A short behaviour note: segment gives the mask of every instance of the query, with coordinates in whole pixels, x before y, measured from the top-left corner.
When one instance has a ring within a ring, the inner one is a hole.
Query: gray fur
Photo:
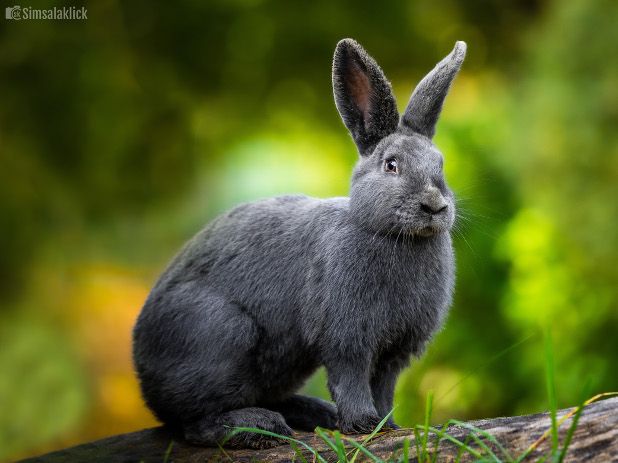
[[[402,124],[416,132],[426,136],[431,139],[434,135],[435,127],[441,111],[443,103],[451,84],[458,72],[464,60],[467,48],[465,42],[457,41],[451,53],[435,66],[435,68],[426,75],[417,86],[412,95],[402,119]]]
[[[352,135],[361,155],[369,155],[379,141],[396,130],[399,119],[396,102],[390,84],[377,64],[358,43],[351,39],[346,39],[339,42],[336,48],[333,60],[333,86],[335,103],[344,123]],[[368,97],[366,102],[363,106],[354,98],[354,94],[365,89]]]
[[[446,317],[454,284],[454,262],[450,231],[455,215],[453,195],[444,182],[441,155],[428,136],[427,123],[436,117],[451,79],[453,64],[438,66],[415,93],[423,102],[410,104],[411,110],[426,110],[431,114],[405,114],[400,122],[389,85],[378,66],[355,41],[343,40],[337,46],[332,70],[337,107],[362,154],[354,170],[349,198],[316,199],[303,196],[284,196],[241,205],[215,219],[183,248],[160,278],[147,299],[134,330],[134,359],[145,401],[161,421],[182,431],[189,441],[210,447],[222,441],[232,426],[251,426],[287,435],[294,429],[311,430],[316,426],[341,429],[344,433],[369,432],[392,409],[395,380],[412,355],[419,355]],[[320,365],[325,365],[333,403],[294,394]],[[231,439],[226,445],[237,447],[269,447],[281,441],[246,432]],[[423,121],[424,133],[413,131],[406,121]],[[386,172],[386,162],[395,159],[398,173]],[[438,82],[435,93],[428,90],[431,82]],[[449,59],[462,60],[461,54],[451,55]],[[436,102],[426,100],[432,94]]]

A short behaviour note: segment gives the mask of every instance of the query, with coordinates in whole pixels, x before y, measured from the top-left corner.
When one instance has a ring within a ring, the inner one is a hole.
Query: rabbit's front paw
[[[367,434],[372,432],[377,427],[381,420],[381,419],[378,415],[368,414],[362,414],[354,417],[346,418],[340,417],[338,426],[341,432],[345,434]]]

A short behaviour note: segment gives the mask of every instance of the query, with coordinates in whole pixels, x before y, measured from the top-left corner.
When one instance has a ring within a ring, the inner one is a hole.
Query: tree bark
[[[221,461],[250,462],[282,462],[301,461],[288,445],[266,450],[224,450],[191,446],[159,427],[115,436],[25,460],[29,462],[133,462],[156,463]],[[590,404],[584,408],[564,461],[569,462],[593,461],[604,462],[618,462],[618,397]],[[541,439],[544,433],[551,428],[551,421],[548,413],[480,420],[467,423],[490,433],[515,459],[537,441],[536,449],[523,461],[536,461],[551,448],[551,436]],[[409,428],[379,434],[366,446],[372,453],[384,459],[401,453],[404,440],[410,439],[410,461],[416,461],[414,434]],[[324,442],[313,433],[297,433],[295,437],[318,450],[329,461],[337,461],[334,453],[328,451]],[[442,439],[438,447],[438,462],[453,461],[458,453],[458,447]],[[462,426],[449,426],[447,433],[464,442],[471,432]],[[559,428],[560,443],[563,443],[573,417],[566,420]],[[430,436],[428,447],[432,452],[436,436]],[[463,461],[474,461],[474,456],[464,453]],[[558,412],[558,418],[563,416],[574,409],[566,409]],[[479,450],[479,446],[469,437],[470,447]],[[313,456],[305,450],[306,461],[313,461]],[[498,455],[496,445],[488,444]],[[355,436],[355,440],[362,441],[363,436]],[[361,457],[356,461],[368,461]]]

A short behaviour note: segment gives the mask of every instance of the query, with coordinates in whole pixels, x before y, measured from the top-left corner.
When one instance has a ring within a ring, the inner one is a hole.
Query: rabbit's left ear
[[[333,63],[333,88],[336,105],[344,123],[350,132],[362,156],[370,155],[377,144],[381,139],[393,133],[398,128],[399,116],[390,84],[377,64],[355,40],[345,39],[338,43],[335,51]]]
[[[464,60],[467,48],[465,42],[459,40],[450,54],[437,64],[435,68],[426,75],[416,87],[401,120],[402,125],[431,139],[435,133],[435,127],[445,99],[451,84],[459,70]]]

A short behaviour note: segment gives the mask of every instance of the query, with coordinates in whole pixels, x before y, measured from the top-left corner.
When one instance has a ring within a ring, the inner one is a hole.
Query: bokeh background
[[[31,7],[87,6],[87,21],[0,21],[0,459],[16,458],[155,424],[140,398],[130,359],[130,330],[151,285],[178,248],[212,217],[239,202],[281,193],[300,192],[319,197],[347,194],[350,170],[358,157],[332,102],[330,68],[335,42],[344,37],[356,37],[378,61],[391,80],[402,110],[416,82],[461,39],[469,44],[468,58],[448,98],[435,141],[445,154],[448,180],[458,195],[463,216],[455,233],[459,275],[451,318],[424,357],[405,372],[398,383],[396,418],[404,425],[420,420],[427,391],[435,391],[434,422],[541,411],[547,408],[544,381],[543,328],[550,327],[554,343],[559,406],[575,405],[587,380],[592,393],[618,389],[618,323],[618,3],[614,0],[492,0],[346,1],[224,0],[162,2],[104,0],[85,3],[30,1]],[[313,394],[326,394],[323,371],[306,385]]]

